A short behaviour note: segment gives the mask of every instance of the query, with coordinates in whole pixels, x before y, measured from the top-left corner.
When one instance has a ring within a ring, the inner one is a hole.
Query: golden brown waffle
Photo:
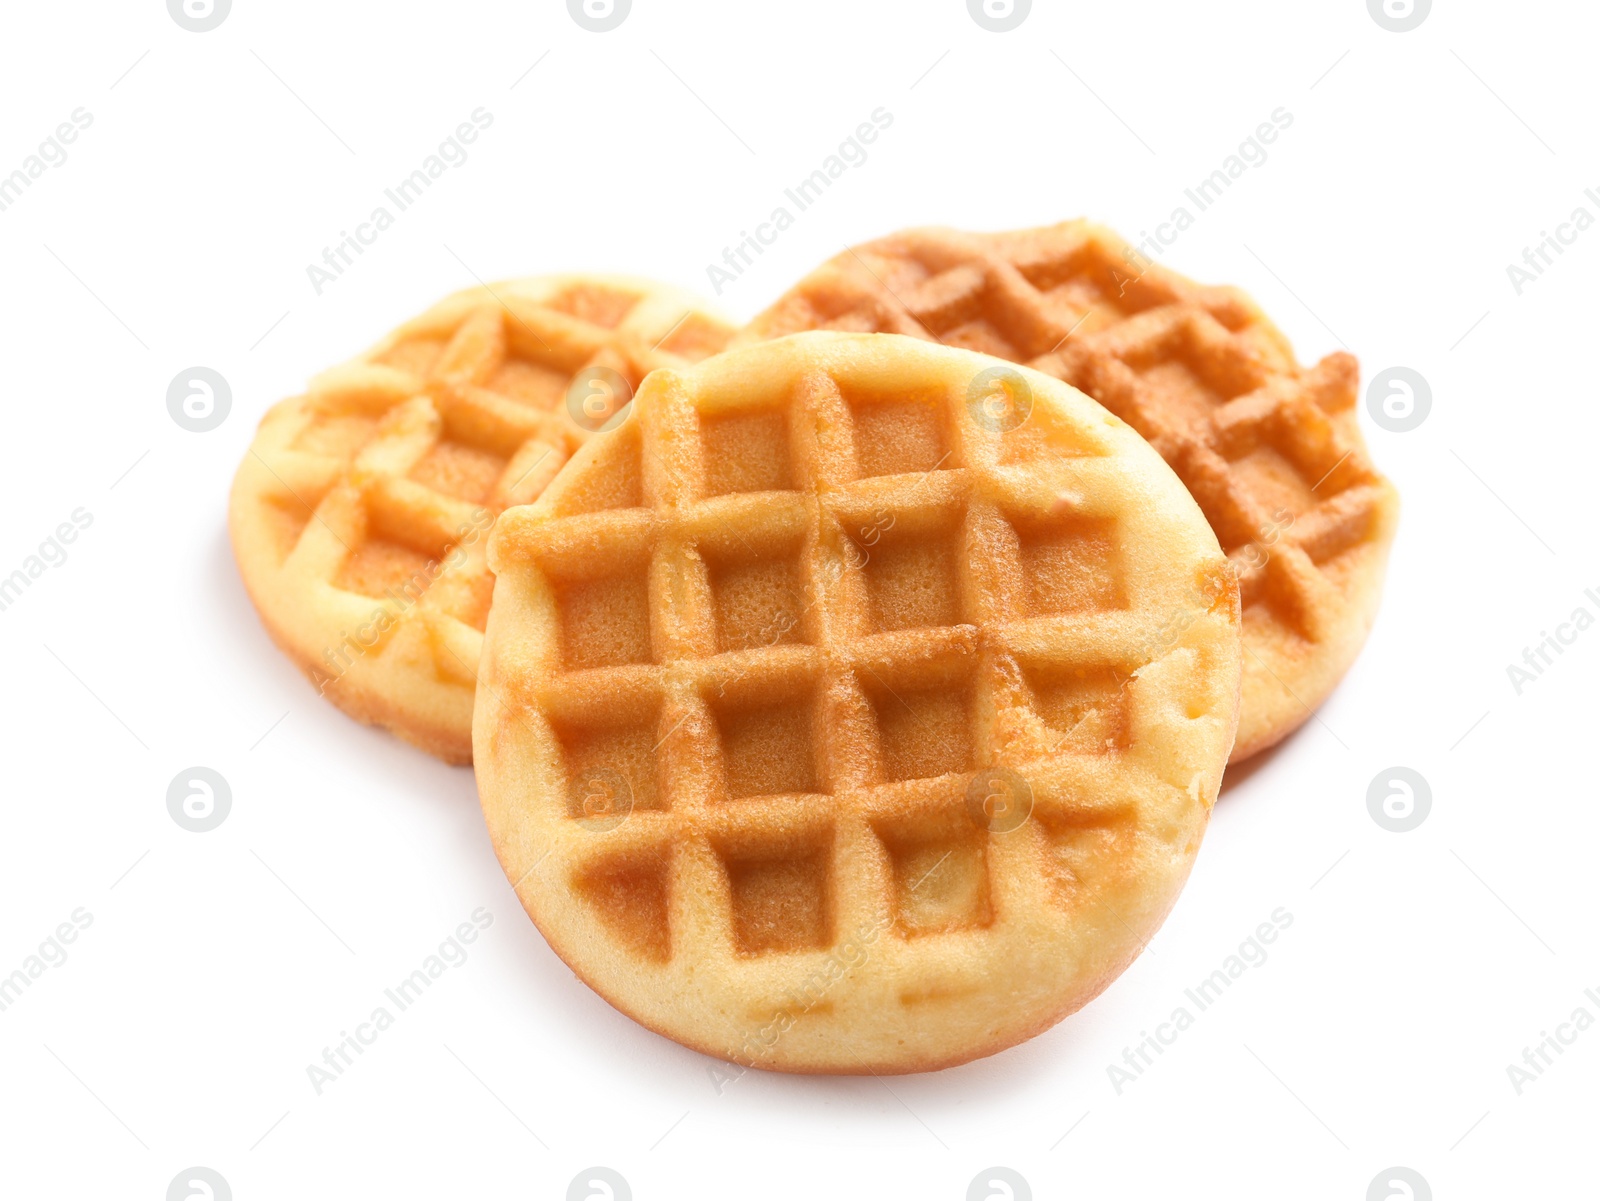
[[[229,527],[244,583],[270,633],[327,697],[361,721],[378,724],[451,763],[470,762],[474,683],[492,585],[484,554],[488,533],[500,509],[535,498],[582,441],[607,421],[650,369],[690,363],[720,349],[732,331],[692,296],[642,280],[586,275],[524,279],[455,293],[357,359],[316,379],[305,395],[282,402],[267,413],[233,482]]]
[[[1355,659],[1375,617],[1398,514],[1398,497],[1369,460],[1354,412],[1359,369],[1352,355],[1335,352],[1308,370],[1297,367],[1288,341],[1245,294],[1233,288],[1201,286],[1151,262],[1105,228],[1077,220],[1052,227],[999,234],[972,234],[943,229],[909,230],[845,251],[806,278],[736,337],[735,345],[810,329],[886,332],[937,340],[1029,365],[1085,391],[1144,435],[1183,479],[1213,527],[1239,578],[1245,613],[1245,655],[1240,728],[1232,759],[1237,762],[1279,741],[1313,714]]]
[[[1134,432],[1065,384],[991,359],[910,339],[814,333],[762,344],[647,378],[628,421],[584,447],[535,505],[506,511],[489,545],[496,582],[474,728],[479,793],[500,862],[550,944],[601,996],[648,1027],[717,1057],[779,1070],[846,1073],[919,1071],[987,1055],[1039,1032],[1094,997],[1134,959],[1175,900],[1199,844],[1235,731],[1240,652],[1238,598],[1216,540],[1175,476]]]

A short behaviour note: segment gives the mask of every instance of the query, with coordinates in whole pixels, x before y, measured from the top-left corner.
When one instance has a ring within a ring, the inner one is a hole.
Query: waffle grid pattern
[[[974,421],[964,387],[983,361],[971,359],[909,391],[797,352],[802,368],[763,374],[753,404],[747,377],[656,375],[637,417],[573,465],[542,504],[505,515],[490,551],[501,576],[494,621],[518,620],[521,637],[496,648],[497,738],[537,740],[544,788],[515,800],[568,884],[639,961],[673,976],[712,961],[749,986],[752,1022],[783,1009],[790,985],[859,931],[887,931],[883,953],[906,962],[905,983],[870,1002],[904,1008],[983,991],[981,974],[916,970],[916,947],[966,938],[982,943],[1026,913],[1048,925],[1078,917],[1148,849],[1146,800],[1193,784],[1165,779],[1149,748],[1161,726],[1136,678],[1149,659],[1149,631],[1172,604],[1171,569],[1135,562],[1126,525],[1131,465],[1078,414],[1064,422],[1042,400],[1027,427],[1003,434]],[[974,779],[1001,767],[1022,773],[1032,790],[1033,819],[1016,831],[994,834],[972,819],[966,798]],[[632,814],[595,834],[586,796],[609,804],[621,790]],[[1220,610],[1232,604],[1220,560],[1203,581]],[[812,1018],[849,1007],[837,995],[803,1007]],[[1029,439],[1055,421],[1051,454]]]
[[[896,333],[940,341],[1023,363],[1081,389],[1126,421],[1155,446],[1192,492],[1233,564],[1247,612],[1274,632],[1246,639],[1247,652],[1290,693],[1296,660],[1316,656],[1318,644],[1344,642],[1345,578],[1333,563],[1343,552],[1377,543],[1386,549],[1394,524],[1395,494],[1370,461],[1353,418],[1359,371],[1354,357],[1338,351],[1307,370],[1297,368],[1285,339],[1241,292],[1198,285],[1147,260],[1107,230],[1076,221],[1048,229],[976,236],[943,230],[911,231],[849,250],[806,279],[740,336],[740,342],[817,328]],[[1236,760],[1268,744],[1303,720],[1320,696],[1295,697],[1287,727],[1253,730],[1250,711],[1244,714]]]
[[[307,393],[268,414],[241,472],[268,542],[252,593],[272,629],[322,689],[358,717],[379,722],[446,759],[469,762],[472,695],[492,585],[483,548],[496,513],[536,497],[590,432],[569,413],[568,386],[595,367],[617,373],[631,390],[657,366],[681,366],[718,350],[731,331],[676,294],[636,282],[560,277],[515,282],[458,294],[399,330],[357,361],[321,376]]]

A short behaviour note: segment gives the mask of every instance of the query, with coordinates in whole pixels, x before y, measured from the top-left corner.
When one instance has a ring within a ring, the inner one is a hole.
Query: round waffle
[[[1349,353],[1333,353],[1309,369],[1298,368],[1288,341],[1246,295],[1234,288],[1202,286],[1155,264],[1106,229],[1076,220],[1053,227],[997,234],[972,234],[943,229],[909,230],[845,251],[802,281],[735,338],[735,345],[814,328],[897,333],[977,350],[1030,366],[1078,387],[1134,427],[1155,446],[1195,496],[1235,569],[1244,605],[1244,665],[1240,724],[1233,762],[1275,744],[1311,716],[1356,658],[1375,617],[1398,514],[1398,497],[1371,463],[1355,417],[1358,365]]]
[[[585,446],[535,504],[506,511],[488,545],[496,580],[474,727],[479,794],[498,856],[525,907],[558,954],[606,1000],[654,1031],[736,1063],[800,1072],[881,1073],[931,1069],[992,1053],[1040,1032],[1099,993],[1132,961],[1174,902],[1196,853],[1235,732],[1240,649],[1238,595],[1215,537],[1175,476],[1135,432],[1068,385],[991,358],[904,338],[812,333],[753,346],[647,379],[626,422]]]
[[[470,763],[475,678],[492,583],[484,558],[488,534],[500,509],[533,500],[590,433],[616,421],[644,374],[660,366],[686,365],[720,349],[732,331],[696,298],[644,280],[585,275],[523,279],[459,292],[398,329],[362,356],[315,379],[306,394],[280,403],[266,414],[233,483],[229,514],[231,539],[247,590],[271,635],[329,699],[361,721],[378,724],[451,763]]]

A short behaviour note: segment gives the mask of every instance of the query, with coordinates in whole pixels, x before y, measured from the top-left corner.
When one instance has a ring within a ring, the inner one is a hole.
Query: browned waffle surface
[[[1375,617],[1398,512],[1397,494],[1371,463],[1356,421],[1357,362],[1348,353],[1333,353],[1311,368],[1297,367],[1287,341],[1247,296],[1233,288],[1201,286],[1155,264],[1106,229],[1079,220],[1037,230],[975,235],[944,229],[909,230],[846,251],[811,274],[739,334],[736,345],[811,329],[898,333],[985,352],[1036,368],[1083,390],[1138,430],[1173,467],[1204,511],[1239,578],[1245,614],[1244,685],[1235,762],[1273,744],[1308,719],[1354,661]]]
[[[598,276],[558,276],[517,280],[455,293],[357,359],[316,379],[305,395],[282,402],[267,413],[233,482],[229,529],[246,587],[271,635],[327,697],[353,716],[382,726],[449,762],[469,762],[475,678],[492,585],[484,554],[489,531],[502,508],[535,498],[577,448],[656,366],[686,365],[720,349],[732,331],[694,298],[646,281]]]
[[[474,729],[479,791],[498,856],[530,914],[572,969],[617,1007],[670,1038],[741,1064],[811,1072],[917,1071],[988,1054],[1035,1034],[1095,996],[1135,957],[1174,901],[1197,849],[1235,730],[1240,648],[1239,609],[1224,557],[1193,500],[1145,441],[1069,386],[989,358],[912,340],[811,332],[650,376],[628,421],[585,446],[536,504],[507,511],[489,544],[496,580]]]

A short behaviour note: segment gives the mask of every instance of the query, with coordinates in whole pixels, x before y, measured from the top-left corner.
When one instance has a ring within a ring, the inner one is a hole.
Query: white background
[[[1573,1195],[1593,1186],[1599,1028],[1587,1031],[1519,1097],[1505,1070],[1597,990],[1595,742],[1600,631],[1588,631],[1518,696],[1505,669],[1600,587],[1594,511],[1596,228],[1517,295],[1505,269],[1600,186],[1594,131],[1593,6],[1442,1],[1415,32],[1385,32],[1360,1],[1036,5],[1017,31],[986,32],[957,0],[635,3],[620,29],[587,33],[556,0],[430,4],[239,0],[216,31],[186,33],[158,1],[7,5],[0,42],[0,174],[7,174],[80,105],[94,123],[0,218],[4,390],[2,576],[81,506],[94,522],[1,618],[7,771],[0,857],[0,974],[10,973],[80,906],[93,923],[0,1018],[0,1194],[161,1199],[180,1168],[210,1165],[245,1198],[562,1196],[580,1168],[610,1165],[640,1198],[963,1197],[980,1168],[1010,1166],[1037,1196],[1363,1197],[1380,1170],[1404,1164],[1445,1198]],[[1089,214],[1138,239],[1281,105],[1293,125],[1162,258],[1190,276],[1246,286],[1312,360],[1343,344],[1373,373],[1405,364],[1431,384],[1432,413],[1411,433],[1363,428],[1405,505],[1382,612],[1365,654],[1316,720],[1226,788],[1187,892],[1148,952],[1094,1004],[1045,1035],[986,1061],[923,1078],[801,1079],[751,1073],[718,1095],[706,1059],[634,1026],[572,978],[520,912],[481,828],[470,771],[443,766],[329,708],[267,641],[237,579],[225,533],[226,487],[264,409],[448,291],[483,280],[566,269],[627,271],[709,291],[706,269],[880,105],[893,126],[718,302],[741,321],[842,246],[916,223],[1003,230]],[[472,952],[318,1097],[305,1070],[479,905],[495,918]],[[495,117],[472,151],[319,297],[305,270],[480,105]],[[1119,1096],[1106,1071],[1279,906],[1294,918],[1269,954]],[[232,382],[232,415],[211,433],[186,433],[166,413],[168,381],[199,363]],[[233,811],[214,833],[186,833],[166,813],[168,781],[198,763],[232,783]],[[1391,834],[1368,816],[1368,783],[1395,764],[1422,772],[1434,802],[1420,829]]]

